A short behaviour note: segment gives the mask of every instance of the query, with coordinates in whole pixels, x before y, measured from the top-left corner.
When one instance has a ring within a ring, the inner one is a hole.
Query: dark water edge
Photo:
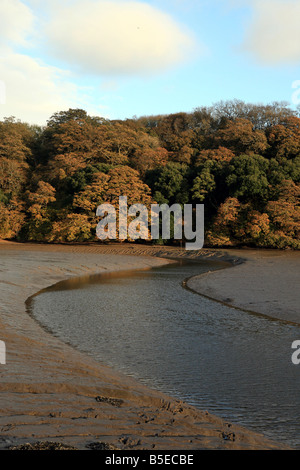
[[[42,291],[28,301],[28,311],[43,327],[59,338],[101,362],[149,386],[223,418],[298,449],[300,445],[299,425],[300,421],[300,372],[291,361],[291,344],[299,335],[299,327],[278,320],[260,317],[218,303],[183,288],[184,280],[200,273],[224,268],[228,264],[212,261],[199,262],[182,260],[177,263],[151,269],[102,274],[70,279]]]

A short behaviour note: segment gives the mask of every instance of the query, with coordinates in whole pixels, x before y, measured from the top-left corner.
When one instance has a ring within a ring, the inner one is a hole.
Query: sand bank
[[[15,445],[44,440],[63,443],[81,449],[88,449],[92,445],[123,449],[187,450],[196,449],[278,449],[286,447],[236,425],[232,424],[144,386],[130,378],[124,376],[80,353],[46,332],[26,313],[25,304],[26,299],[40,290],[61,280],[80,275],[128,269],[149,268],[167,263],[165,258],[178,257],[204,258],[222,260],[230,259],[233,264],[238,264],[238,253],[225,254],[220,250],[203,250],[199,253],[187,253],[179,249],[130,246],[76,246],[16,244],[5,242],[0,244],[0,340],[5,341],[7,350],[7,364],[0,366],[0,449]],[[214,276],[223,276],[223,282],[244,265],[238,265],[233,269],[216,272]],[[211,278],[202,277],[190,281],[192,287],[203,290],[202,280]]]
[[[214,272],[209,272],[191,279],[187,281],[186,286],[201,294],[231,306],[291,323],[300,324],[300,296],[299,292],[300,278],[300,252],[267,250],[228,250],[227,255],[233,259],[238,258],[245,262],[235,264],[234,269],[227,269]],[[225,257],[227,252],[223,252]]]

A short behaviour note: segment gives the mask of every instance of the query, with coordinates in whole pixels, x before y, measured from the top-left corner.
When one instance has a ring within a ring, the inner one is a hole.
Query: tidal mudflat
[[[40,290],[65,279],[81,275],[120,270],[145,269],[166,264],[171,259],[187,256],[179,249],[159,249],[135,246],[125,247],[26,245],[2,243],[0,249],[1,340],[5,341],[7,348],[7,362],[0,370],[1,428],[1,447],[43,440],[58,441],[64,444],[87,449],[93,443],[103,443],[118,449],[273,449],[288,448],[279,442],[273,441],[238,425],[230,423],[214,415],[196,408],[142,384],[133,378],[120,373],[68,345],[45,330],[26,313],[25,301]],[[238,263],[237,252],[228,254],[217,250],[204,250],[195,256]],[[240,265],[225,270],[233,273]]]

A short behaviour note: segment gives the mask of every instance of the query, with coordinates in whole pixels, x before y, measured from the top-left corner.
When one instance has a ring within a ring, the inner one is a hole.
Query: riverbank
[[[25,306],[26,299],[45,287],[65,279],[77,276],[128,269],[146,269],[164,264],[174,258],[208,259],[229,262],[236,267],[212,273],[230,278],[237,269],[246,265],[240,263],[239,251],[226,253],[221,250],[202,250],[198,252],[187,252],[179,249],[130,245],[102,246],[96,245],[78,246],[18,244],[3,242],[0,246],[0,297],[1,303],[0,340],[5,341],[7,350],[7,364],[0,366],[0,449],[40,441],[58,442],[80,449],[94,448],[167,450],[218,449],[278,449],[286,447],[248,430],[196,409],[156,391],[152,390],[80,353],[46,332],[26,313]],[[195,288],[203,281],[198,278]]]
[[[300,251],[252,250],[233,250],[228,252],[232,259],[239,258],[245,262],[235,264],[233,269],[206,273],[188,280],[185,286],[200,294],[227,305],[289,323],[300,325],[300,296],[299,292],[300,278]]]

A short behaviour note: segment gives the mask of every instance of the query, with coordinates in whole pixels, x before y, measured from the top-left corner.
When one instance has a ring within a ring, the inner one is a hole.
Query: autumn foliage
[[[7,118],[0,122],[0,238],[44,242],[78,242],[99,241],[96,236],[96,208],[103,203],[111,203],[117,208],[119,196],[127,196],[129,204],[140,203],[150,207],[151,203],[205,204],[205,246],[247,246],[299,249],[300,219],[300,117],[285,104],[276,103],[267,106],[253,105],[237,101],[219,103],[209,108],[197,108],[193,112],[143,117],[121,121],[89,116],[84,110],[76,109],[55,113],[44,127],[28,125],[13,118]]]

